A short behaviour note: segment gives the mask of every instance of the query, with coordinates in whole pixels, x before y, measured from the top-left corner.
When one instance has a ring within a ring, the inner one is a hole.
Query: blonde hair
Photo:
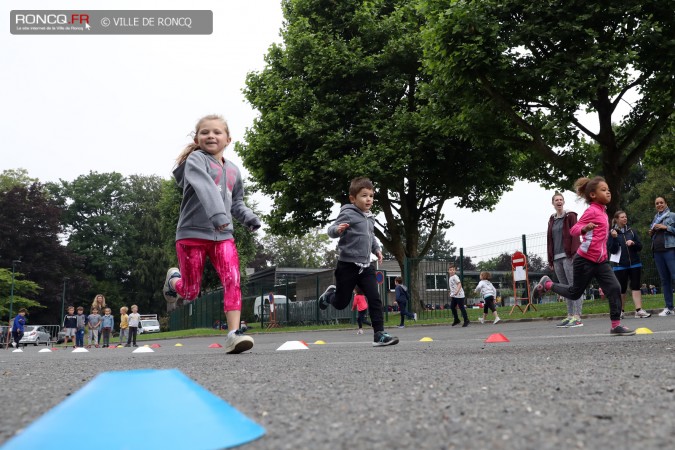
[[[190,154],[200,148],[196,141],[196,137],[203,123],[207,121],[214,120],[218,120],[222,122],[226,133],[230,137],[229,127],[226,120],[220,115],[215,114],[211,114],[203,117],[199,119],[196,125],[193,133],[193,137],[195,137],[192,142],[185,147],[179,155],[176,160],[176,165],[179,166],[184,163]]]
[[[120,308],[120,311],[124,314],[126,314],[128,310],[129,309],[125,306],[124,306]]]
[[[102,294],[97,294],[94,298],[94,299],[92,303],[92,307],[96,307],[97,309],[102,310],[107,306],[105,296]],[[99,309],[99,303],[98,305],[97,298],[100,296],[102,299],[102,303],[100,307]]]

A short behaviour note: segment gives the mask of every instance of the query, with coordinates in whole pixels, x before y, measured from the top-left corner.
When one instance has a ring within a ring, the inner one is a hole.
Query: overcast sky
[[[176,156],[187,142],[197,119],[206,114],[220,113],[228,120],[234,142],[242,139],[246,128],[251,126],[255,114],[242,95],[246,73],[264,68],[264,56],[272,42],[278,42],[282,19],[279,0],[104,1],[3,0],[4,19],[0,21],[0,83],[2,90],[0,105],[0,141],[2,145],[2,169],[27,168],[29,175],[44,181],[71,180],[90,171],[169,176]],[[131,35],[53,36],[11,35],[9,29],[10,10],[48,10],[92,10],[158,9],[169,10],[193,9],[212,10],[214,18],[213,34],[197,36],[137,36]],[[473,213],[450,206],[446,207],[446,216],[456,224],[446,235],[457,247],[468,247],[544,231],[552,208],[550,201],[552,193],[530,183],[521,182],[505,195],[494,212]],[[581,212],[586,206],[575,202],[571,193],[567,193],[568,208]],[[230,145],[225,154],[248,173]],[[259,196],[254,196],[262,210],[269,210],[270,202]]]

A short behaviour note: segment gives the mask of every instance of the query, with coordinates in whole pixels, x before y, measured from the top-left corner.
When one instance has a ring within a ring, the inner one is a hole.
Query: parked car
[[[160,332],[160,325],[158,319],[140,319],[140,325],[138,329],[138,334],[153,333]]]
[[[50,345],[50,335],[47,331],[43,326],[35,325],[27,325],[24,331],[24,335],[19,344],[27,345],[32,343],[35,347],[40,344]]]

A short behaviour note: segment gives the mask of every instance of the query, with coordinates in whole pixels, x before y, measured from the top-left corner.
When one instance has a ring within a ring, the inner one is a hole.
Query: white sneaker
[[[417,313],[413,313],[413,320],[416,321],[417,321]]]
[[[251,349],[254,345],[254,341],[252,337],[245,335],[239,329],[232,334],[228,334],[224,347],[227,354],[237,354]]]
[[[671,309],[665,308],[664,307],[663,311],[658,314],[658,316],[664,317],[666,316],[675,315],[675,311]]]
[[[498,317],[496,317],[493,322],[493,324],[498,324],[496,323],[500,322],[501,319]]]
[[[651,315],[651,313],[649,313],[643,309],[641,309],[635,312],[635,318],[649,318]]]
[[[16,342],[12,341],[11,344],[13,348],[16,348]]]
[[[483,317],[479,317],[478,319],[481,324],[484,324],[485,323],[485,319]]]
[[[363,330],[364,329],[360,329],[357,331],[357,335],[362,335],[364,333]]]

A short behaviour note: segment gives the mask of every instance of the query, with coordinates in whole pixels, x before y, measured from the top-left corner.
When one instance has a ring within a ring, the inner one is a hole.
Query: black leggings
[[[373,328],[375,332],[384,331],[383,312],[382,304],[377,283],[375,276],[375,271],[373,267],[362,268],[353,263],[348,262],[338,261],[335,271],[336,288],[335,292],[326,299],[332,306],[339,310],[346,308],[351,302],[354,288],[358,286],[366,297],[368,304],[368,309],[371,319]]]
[[[484,305],[483,310],[484,314],[487,314],[489,310],[490,310],[495,313],[496,309],[494,301],[494,296],[488,296],[483,299],[484,301]]]
[[[465,298],[460,298],[452,297],[451,300],[451,305],[450,305],[453,316],[455,322],[459,322],[459,316],[458,318],[457,308],[459,308],[461,312],[463,318],[465,322],[469,322],[469,321],[465,306]]]
[[[614,274],[619,282],[620,288],[620,293],[625,293],[628,285],[632,291],[636,291],[640,290],[641,279],[641,275],[642,267],[636,267],[619,270],[614,270]],[[628,283],[630,280],[630,286]]]
[[[600,263],[595,263],[576,254],[573,260],[573,285],[565,285],[557,283],[553,283],[551,290],[556,293],[566,298],[578,298],[582,295],[592,278],[595,277],[600,287],[608,299],[610,310],[610,319],[614,321],[620,320],[621,310],[620,287],[619,283],[612,269],[607,261]]]

